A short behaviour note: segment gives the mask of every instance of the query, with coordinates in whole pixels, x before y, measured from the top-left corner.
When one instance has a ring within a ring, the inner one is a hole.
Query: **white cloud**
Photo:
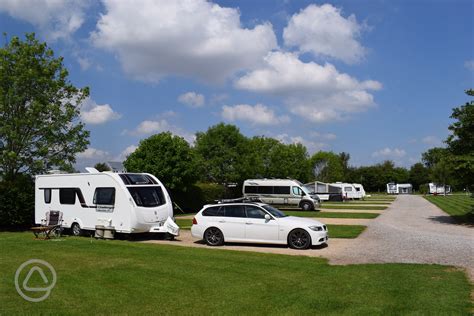
[[[116,53],[125,72],[138,79],[155,82],[168,75],[175,75],[196,78],[207,81],[216,82],[222,81],[240,71],[255,67],[269,51],[277,46],[276,38],[271,24],[267,23],[260,24],[251,29],[241,27],[239,9],[222,7],[216,4],[203,0],[190,1],[184,0],[144,0],[139,2],[104,0],[105,12],[98,21],[96,30],[90,37],[96,46]]]
[[[357,40],[365,26],[358,23],[354,15],[344,18],[341,14],[341,10],[329,4],[325,4],[320,6],[312,4],[307,7],[298,13],[292,16],[283,32],[283,38],[287,46],[298,46],[301,52],[310,52],[317,56],[330,57],[342,60],[347,63],[354,63],[359,61],[364,57],[366,50]]]
[[[406,151],[402,149],[396,148],[391,149],[387,147],[380,150],[376,151],[372,153],[372,157],[379,158],[396,159],[404,157],[406,155]]]
[[[108,104],[98,105],[95,101],[90,98],[86,98],[88,99],[84,100],[81,106],[81,119],[86,123],[96,125],[105,123],[109,121],[119,119],[122,115],[113,111],[112,107]]]
[[[204,95],[193,92],[188,92],[183,94],[178,97],[178,101],[182,103],[191,107],[197,108],[203,106],[205,102],[205,98]]]
[[[82,57],[77,57],[78,64],[80,65],[81,70],[87,70],[91,67],[92,63],[88,58]]]
[[[340,73],[333,65],[328,63],[321,65],[314,62],[303,63],[296,54],[279,52],[271,52],[265,59],[265,66],[248,73],[235,82],[235,88],[256,92],[276,95],[283,98],[292,113],[314,122],[323,122],[348,118],[350,113],[362,112],[376,105],[372,95],[367,91],[371,90],[378,90],[382,88],[381,82],[372,80],[360,81],[344,73]]]
[[[322,133],[314,131],[309,134],[314,138],[318,138],[328,140],[335,140],[337,137],[338,136],[332,133]]]
[[[264,105],[260,104],[256,104],[255,106],[244,104],[239,104],[241,105],[227,106],[228,105],[223,106],[221,114],[222,118],[228,121],[247,121],[253,124],[258,125],[275,125],[289,122],[290,118],[286,115],[278,116],[275,114],[273,110]]]
[[[129,155],[135,151],[138,147],[134,145],[130,145],[121,152],[114,160],[120,161],[124,161]]]
[[[109,153],[106,151],[101,150],[91,147],[89,147],[83,152],[77,154],[76,157],[80,159],[94,159],[96,160],[105,159],[109,157]]]
[[[474,71],[474,60],[469,60],[464,63],[465,68],[466,68],[471,71]]]
[[[52,41],[63,38],[67,38],[81,27],[85,19],[85,11],[91,2],[83,0],[70,0],[66,1],[60,0],[2,0],[0,3],[0,11],[4,11],[14,18],[22,20],[32,24],[47,38]]]
[[[194,143],[195,139],[195,134],[188,132],[177,126],[170,124],[167,120],[163,119],[159,119],[157,120],[146,120],[141,122],[135,129],[131,131],[125,130],[124,133],[136,136],[140,136],[164,132],[170,132],[175,135],[182,137],[190,144]]]
[[[320,150],[322,150],[328,147],[327,143],[321,142],[316,142],[303,138],[305,137],[299,136],[289,136],[289,135],[285,133],[283,134],[277,135],[275,138],[281,142],[287,144],[300,144],[304,145],[307,149],[310,155]]]
[[[427,136],[421,139],[424,144],[433,145],[441,145],[442,143],[440,139],[434,136]]]

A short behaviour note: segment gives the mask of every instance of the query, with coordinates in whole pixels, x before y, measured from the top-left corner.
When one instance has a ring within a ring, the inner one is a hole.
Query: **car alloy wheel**
[[[218,228],[212,227],[210,228],[208,228],[205,233],[205,240],[208,245],[213,246],[218,246],[223,244],[224,242],[224,238],[222,233]]]
[[[296,229],[289,233],[288,242],[290,247],[296,249],[306,249],[310,247],[311,243],[311,238],[309,234],[305,230],[301,229]]]

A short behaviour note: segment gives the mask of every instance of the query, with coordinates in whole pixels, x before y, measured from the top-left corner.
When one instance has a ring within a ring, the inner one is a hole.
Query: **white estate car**
[[[207,205],[195,215],[191,231],[193,237],[204,239],[208,245],[215,246],[221,245],[225,242],[272,243],[273,244],[287,244],[291,247],[297,249],[306,249],[313,245],[320,245],[328,242],[327,226],[318,221],[298,217],[288,216],[279,210],[269,205],[263,203],[247,202],[229,203]]]

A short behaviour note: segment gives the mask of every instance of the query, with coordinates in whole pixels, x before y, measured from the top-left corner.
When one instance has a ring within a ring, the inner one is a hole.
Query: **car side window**
[[[245,207],[246,211],[246,214],[248,218],[255,218],[264,219],[266,213],[262,210],[259,208],[255,206],[247,206]]]
[[[242,217],[242,218],[246,217],[244,207],[240,205],[228,205],[224,207],[225,211],[225,216],[228,217]]]
[[[218,206],[213,206],[215,207],[210,207],[204,210],[202,214],[204,216],[218,216],[219,209],[222,207]]]

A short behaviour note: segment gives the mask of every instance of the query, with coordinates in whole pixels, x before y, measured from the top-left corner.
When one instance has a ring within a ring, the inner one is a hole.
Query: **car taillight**
[[[194,216],[192,223],[193,225],[197,225],[197,221],[195,217]]]

